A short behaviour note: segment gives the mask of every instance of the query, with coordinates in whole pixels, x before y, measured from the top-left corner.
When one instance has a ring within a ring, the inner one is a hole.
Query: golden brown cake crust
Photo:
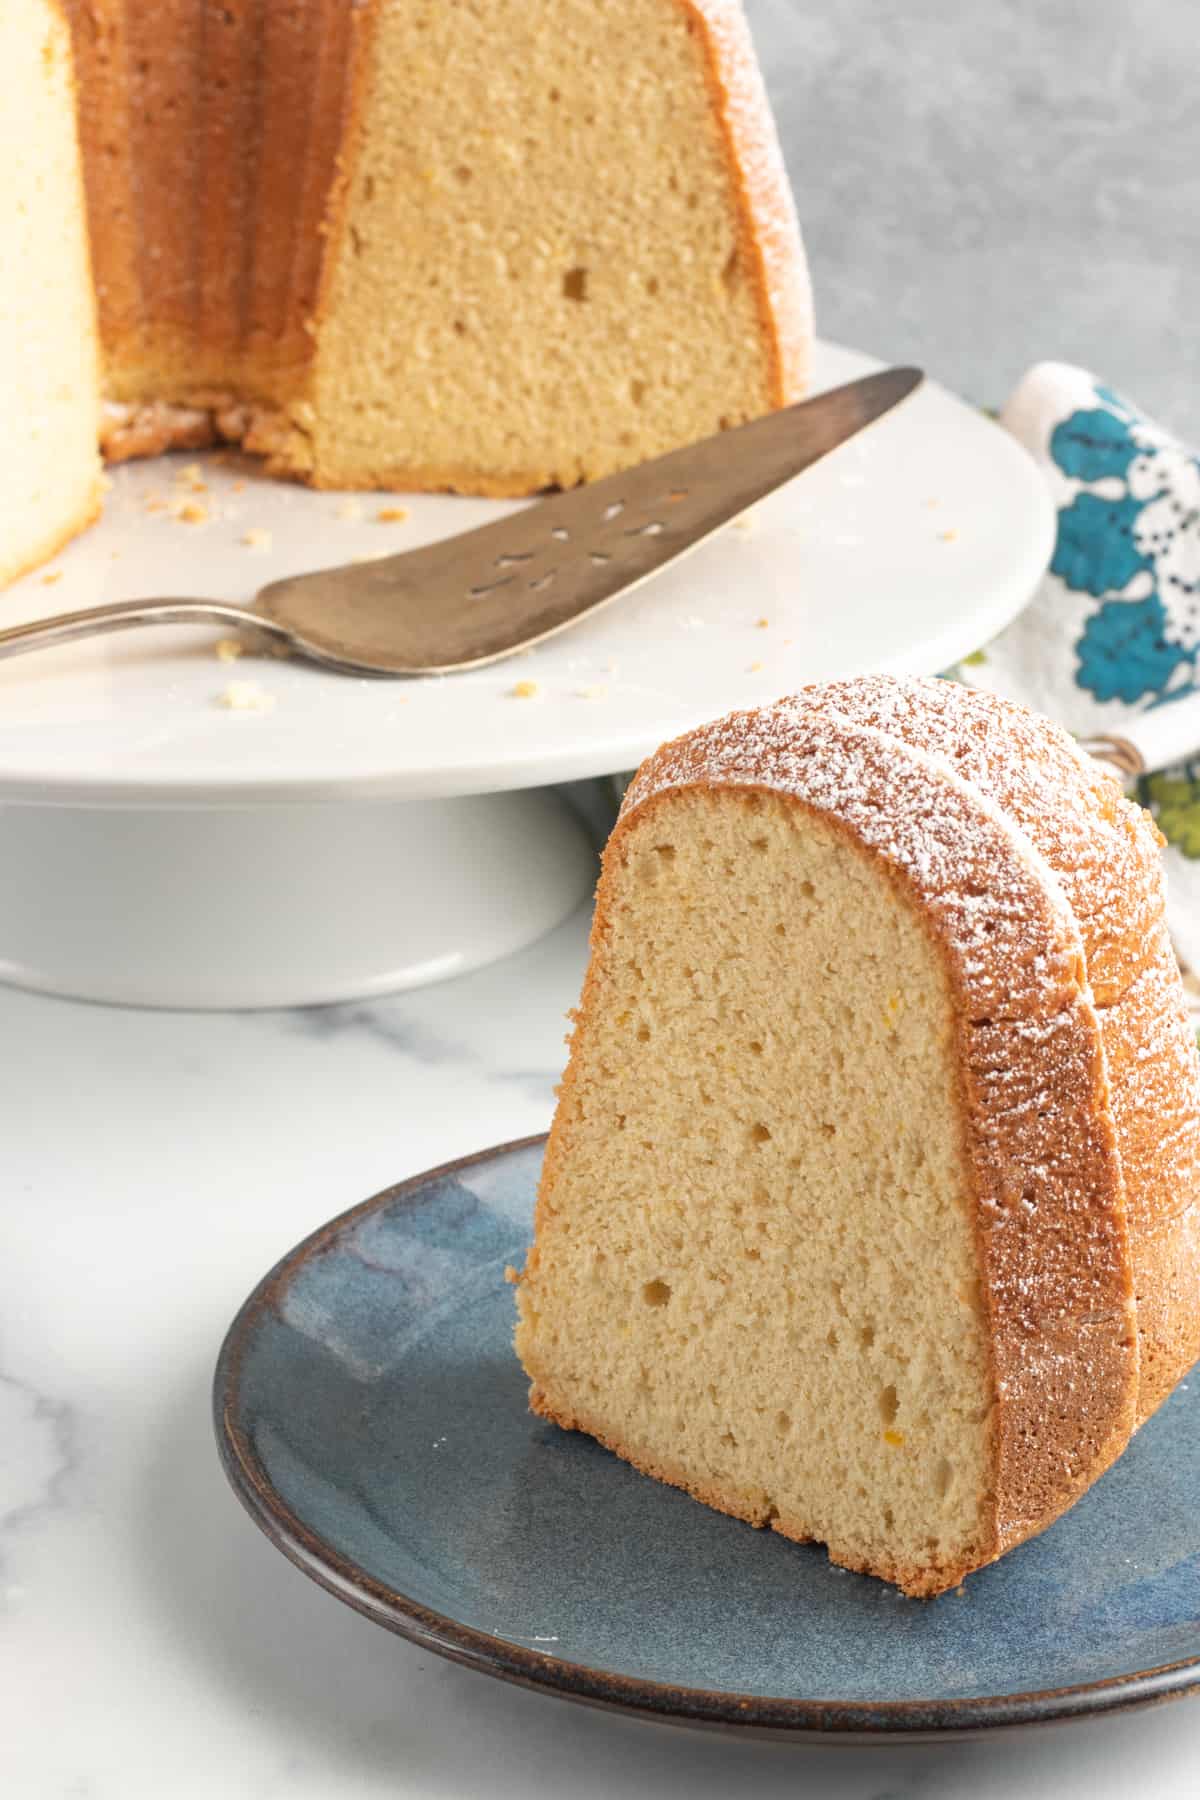
[[[78,117],[84,179],[88,202],[93,278],[96,290],[102,342],[107,353],[124,350],[134,342],[142,326],[142,293],[137,260],[137,229],[134,195],[134,149],[132,133],[124,129],[124,110],[117,97],[127,92],[129,59],[124,8],[109,0],[59,0],[72,32],[72,50],[78,89]]]
[[[804,396],[813,331],[811,294],[792,194],[741,0],[676,0],[705,45],[707,71],[739,207],[741,257],[754,285],[764,336],[771,354],[774,403],[780,407]]]
[[[987,1536],[956,1566],[869,1569],[915,1594],[934,1594],[1054,1521],[1123,1450],[1135,1425],[1138,1372],[1137,1336],[1122,1183],[1101,1037],[1076,922],[1048,866],[1003,812],[948,767],[902,741],[822,706],[820,689],[761,712],[736,715],[665,746],[637,773],[606,852],[576,1039],[586,1031],[608,934],[616,877],[632,827],[682,789],[772,793],[821,816],[870,854],[916,909],[945,964],[953,993],[968,1167],[973,1171],[980,1274],[989,1323],[994,1385],[992,1486],[986,1498]],[[567,1105],[560,1106],[548,1146],[535,1219],[537,1234],[552,1215],[558,1171],[570,1148]],[[533,1368],[535,1409],[569,1422],[547,1393],[548,1371]],[[757,1524],[736,1494],[698,1496]],[[802,1524],[771,1519],[786,1535],[803,1535]],[[646,1468],[635,1446],[609,1446]],[[575,1080],[574,1051],[563,1082],[564,1096]],[[537,1275],[536,1242],[528,1269]]]

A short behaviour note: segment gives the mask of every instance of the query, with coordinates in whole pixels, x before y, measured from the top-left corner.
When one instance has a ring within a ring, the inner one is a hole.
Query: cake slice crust
[[[1052,1521],[1120,1451],[1133,1426],[1138,1361],[1122,1196],[1100,1035],[1073,918],[1047,868],[1013,825],[958,776],[877,731],[799,711],[791,718],[745,715],[670,746],[641,771],[606,855],[587,982],[546,1162],[516,1335],[537,1411],[596,1436],[637,1466],[753,1523],[826,1544],[833,1561],[885,1577],[914,1595],[936,1593]]]

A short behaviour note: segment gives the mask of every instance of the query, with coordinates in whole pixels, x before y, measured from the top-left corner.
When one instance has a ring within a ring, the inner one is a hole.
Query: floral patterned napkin
[[[1200,460],[1177,439],[1087,372],[1068,365],[1043,362],[1024,377],[1001,414],[1001,422],[1026,446],[1044,471],[1058,510],[1058,537],[1050,570],[1030,605],[1005,632],[956,671],[962,679],[1022,701],[1082,736],[1124,733],[1134,715],[1200,692]],[[1168,843],[1169,909],[1174,938],[1185,966],[1200,971],[1200,741],[1193,759],[1140,780],[1136,796],[1152,810]]]

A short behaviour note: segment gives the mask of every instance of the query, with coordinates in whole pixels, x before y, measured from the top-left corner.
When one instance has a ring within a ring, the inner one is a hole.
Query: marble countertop
[[[78,1005],[0,988],[0,1040],[5,1045],[0,1291],[0,1790],[7,1800],[345,1800],[568,1794],[581,1800],[652,1794],[792,1796],[799,1792],[856,1800],[956,1796],[1083,1800],[1151,1793],[1161,1800],[1194,1795],[1200,1763],[1200,1702],[989,1742],[864,1750],[742,1743],[602,1715],[477,1676],[384,1633],[323,1594],[285,1562],[242,1513],[219,1471],[209,1423],[209,1380],[220,1338],[236,1306],[274,1259],[324,1219],[408,1173],[548,1123],[565,1023],[584,965],[586,918],[580,914],[527,953],[460,981],[383,1002],[293,1013],[176,1016]]]

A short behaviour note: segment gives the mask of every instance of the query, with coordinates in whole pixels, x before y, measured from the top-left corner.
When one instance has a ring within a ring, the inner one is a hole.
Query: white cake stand
[[[416,682],[353,680],[267,657],[221,663],[210,632],[165,630],[110,637],[0,664],[0,979],[48,991],[126,1004],[225,1008],[323,1003],[418,985],[475,967],[535,940],[580,902],[594,876],[594,848],[565,801],[545,785],[629,769],[662,740],[703,720],[789,692],[805,682],[870,671],[935,672],[998,633],[1032,594],[1052,551],[1054,512],[1035,467],[1015,442],[979,412],[930,383],[911,400],[672,571],[581,627],[519,659],[460,676]],[[0,615],[12,622],[108,600],[175,593],[246,599],[269,578],[419,544],[500,516],[506,504],[438,496],[405,497],[406,519],[380,519],[392,497],[324,495],[267,480],[241,459],[172,457],[117,470],[103,520],[53,563],[0,595]],[[880,366],[866,355],[823,345],[817,385],[832,385]],[[262,707],[228,707],[222,700],[259,697]]]

